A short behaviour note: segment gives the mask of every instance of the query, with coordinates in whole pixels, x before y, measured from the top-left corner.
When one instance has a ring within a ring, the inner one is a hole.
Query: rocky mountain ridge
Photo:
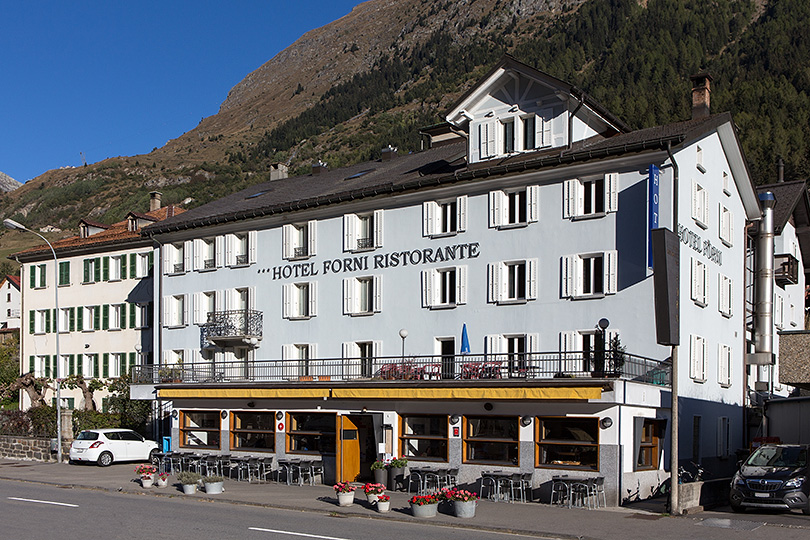
[[[13,191],[17,189],[22,186],[22,184],[8,175],[0,171],[0,192],[8,192]]]

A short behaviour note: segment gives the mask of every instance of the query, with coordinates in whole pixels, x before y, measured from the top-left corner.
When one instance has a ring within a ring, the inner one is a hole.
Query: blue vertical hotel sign
[[[659,183],[660,171],[658,167],[653,164],[649,165],[648,180],[648,267],[653,268],[652,251],[652,235],[651,231],[659,227]]]

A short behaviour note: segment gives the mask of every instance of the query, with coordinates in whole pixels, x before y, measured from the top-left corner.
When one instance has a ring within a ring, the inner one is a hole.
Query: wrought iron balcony
[[[294,256],[297,258],[301,258],[306,257],[309,255],[308,248],[306,247],[295,247],[294,250]]]
[[[774,256],[775,266],[775,277],[776,283],[780,286],[798,284],[799,272],[799,262],[796,257],[790,254],[782,254]]]
[[[229,310],[212,312],[208,314],[207,321],[201,328],[201,341],[219,344],[232,344],[236,341],[241,341],[247,344],[257,345],[250,340],[262,340],[263,312],[254,310]]]
[[[237,265],[244,265],[248,264],[248,255],[246,254],[239,254],[235,256],[236,264]]]
[[[372,238],[358,238],[357,241],[357,248],[360,249],[369,249],[374,247],[374,239]]]
[[[204,269],[211,269],[215,267],[215,261],[214,257],[209,259],[205,259],[203,262]]]
[[[179,263],[175,263],[173,266],[173,272],[176,273],[183,273],[185,268],[184,264],[185,263],[181,262]]]

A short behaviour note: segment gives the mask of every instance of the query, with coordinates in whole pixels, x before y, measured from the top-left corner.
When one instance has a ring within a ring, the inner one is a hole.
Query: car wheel
[[[151,464],[156,466],[159,465],[159,459],[155,456],[158,452],[158,450],[156,449],[152,449],[149,454],[148,460]]]
[[[733,512],[738,513],[745,513],[745,509],[746,510],[743,506],[739,505],[731,504],[731,508]]]
[[[802,509],[802,513],[805,515],[810,515],[810,497],[808,497],[808,503]]]
[[[98,457],[97,462],[99,466],[104,467],[111,465],[113,461],[113,455],[109,452],[104,452]]]

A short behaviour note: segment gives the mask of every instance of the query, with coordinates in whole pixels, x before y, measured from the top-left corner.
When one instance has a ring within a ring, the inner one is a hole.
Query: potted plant
[[[475,510],[479,495],[473,492],[457,489],[443,490],[443,497],[447,500],[452,502],[455,516],[462,518],[471,518],[475,516]]]
[[[206,494],[219,494],[223,492],[224,480],[223,476],[211,475],[203,478],[204,485]]]
[[[163,472],[164,473],[159,473],[155,479],[155,485],[160,488],[167,487],[168,483],[168,479],[169,473]]]
[[[399,458],[395,457],[390,462],[388,468],[389,478],[387,486],[392,491],[398,489],[398,483],[404,485],[404,470],[408,462],[404,457]]]
[[[333,486],[338,498],[339,506],[350,506],[354,501],[355,491],[356,487],[352,486],[347,482],[339,482]]]
[[[363,490],[366,496],[369,503],[373,503],[377,501],[379,495],[384,494],[385,490],[385,486],[383,484],[373,483],[368,483],[363,486]]]
[[[197,486],[201,478],[201,474],[189,471],[183,471],[178,473],[177,477],[182,486],[183,492],[188,495],[196,493]]]
[[[410,498],[409,502],[413,516],[423,518],[435,517],[437,515],[438,507],[438,498],[436,494],[429,494],[427,495],[416,495]]]
[[[388,477],[388,473],[386,465],[383,460],[378,460],[373,462],[370,468],[374,475],[374,481],[378,484],[387,485]]]
[[[157,471],[156,467],[149,465],[138,465],[135,469],[136,474],[140,476],[142,487],[147,488],[152,486],[154,481],[154,475]]]
[[[387,513],[390,509],[390,496],[384,494],[380,494],[377,498],[377,511],[381,513]]]

